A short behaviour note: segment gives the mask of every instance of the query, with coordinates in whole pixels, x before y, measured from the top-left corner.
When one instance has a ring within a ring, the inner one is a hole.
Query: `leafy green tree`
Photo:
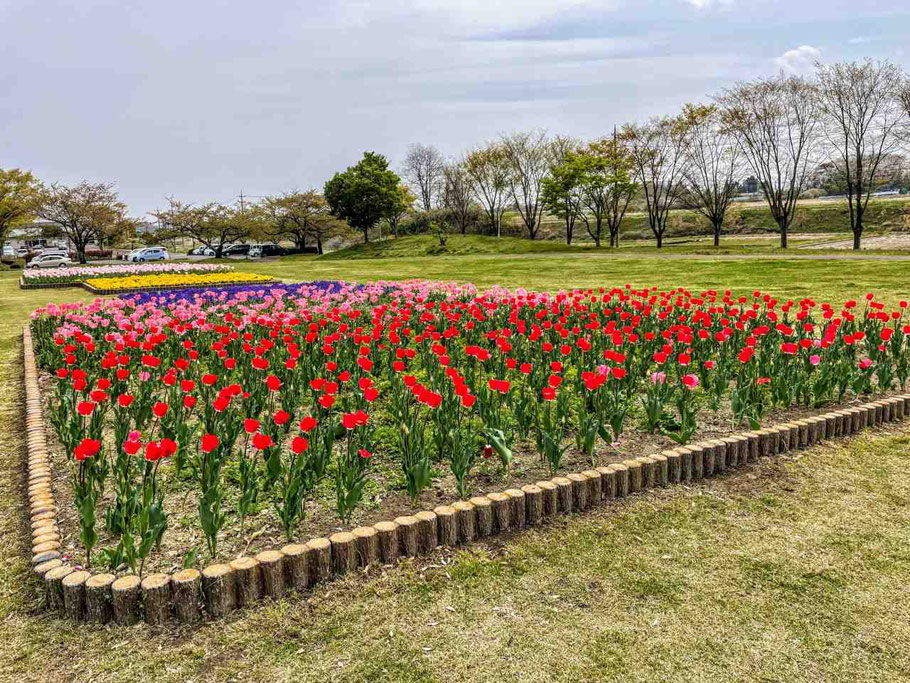
[[[376,152],[365,152],[362,160],[344,171],[335,174],[333,178],[325,183],[324,194],[333,215],[347,222],[353,229],[362,231],[365,243],[369,241],[369,230],[382,219],[391,216],[400,206],[399,176],[389,169],[388,159]]]
[[[609,233],[610,247],[619,247],[620,228],[628,207],[639,188],[632,178],[632,160],[627,149],[618,141],[615,136],[593,141],[577,152],[572,161],[577,165],[581,174],[580,211],[579,219],[584,223],[588,233],[595,242],[596,247],[600,247],[605,224]]]
[[[582,166],[574,152],[568,151],[562,163],[551,167],[549,175],[542,180],[541,202],[549,213],[558,217],[564,221],[566,230],[566,243],[570,245],[572,241],[575,223],[582,213],[581,201],[582,183],[584,172]]]
[[[398,195],[395,203],[388,214],[384,217],[390,230],[396,238],[399,236],[399,227],[402,221],[413,209],[416,198],[408,186],[401,183],[398,187]]]
[[[28,222],[33,219],[41,196],[42,188],[40,182],[29,172],[18,169],[0,170],[0,244],[9,229]]]
[[[609,232],[611,247],[618,246],[620,225],[638,186],[631,178],[632,163],[628,153],[616,139],[602,139],[566,152],[561,163],[552,167],[549,176],[543,180],[542,200],[550,213],[564,219],[566,226],[567,244],[571,244],[575,222],[581,221],[596,245],[600,246],[605,226]]]

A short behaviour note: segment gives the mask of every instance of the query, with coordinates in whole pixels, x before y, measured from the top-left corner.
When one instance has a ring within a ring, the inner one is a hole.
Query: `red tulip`
[[[262,451],[274,445],[274,443],[270,435],[259,433],[253,434],[252,442],[253,446],[258,450]]]
[[[99,452],[102,443],[98,440],[85,438],[75,447],[74,454],[76,460],[81,461],[94,456]]]
[[[306,451],[308,448],[308,442],[306,438],[301,436],[297,436],[292,440],[291,445],[291,449],[295,454],[299,454]]]
[[[216,435],[210,434],[204,434],[201,440],[201,450],[205,453],[209,453],[216,449],[220,444],[220,440]]]

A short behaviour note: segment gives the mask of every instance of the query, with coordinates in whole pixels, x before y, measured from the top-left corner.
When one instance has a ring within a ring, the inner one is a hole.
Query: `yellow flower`
[[[95,289],[105,291],[132,289],[149,289],[184,286],[189,287],[222,284],[243,284],[273,281],[272,277],[264,275],[251,273],[226,272],[222,273],[171,273],[117,277],[94,278],[86,280],[86,284]]]

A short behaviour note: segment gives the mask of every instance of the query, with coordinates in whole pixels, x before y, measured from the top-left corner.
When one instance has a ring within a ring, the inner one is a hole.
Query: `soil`
[[[236,488],[228,486],[223,508],[228,516],[228,523],[219,535],[216,558],[209,557],[198,521],[196,482],[186,474],[177,478],[169,462],[162,466],[159,476],[166,491],[164,505],[169,520],[161,547],[151,553],[145,564],[144,573],[177,571],[187,563],[202,566],[212,561],[228,561],[242,555],[250,555],[288,543],[278,518],[267,496],[261,496],[259,505],[246,520],[243,535],[235,512]],[[416,506],[412,505],[403,485],[397,459],[380,451],[374,454],[369,466],[369,478],[360,507],[354,513],[350,525],[342,527],[334,510],[333,481],[326,477],[306,506],[306,517],[298,523],[296,541],[303,541],[353,527],[372,524],[458,500],[454,479],[444,462],[435,465],[433,484],[422,493]],[[566,452],[559,473],[573,472],[667,450],[679,445],[666,436],[647,433],[638,428],[639,415],[633,412],[627,420],[626,431],[617,443],[610,446],[600,443],[593,462],[572,445]],[[513,447],[514,460],[508,475],[501,472],[498,459],[480,460],[469,481],[472,496],[524,485],[554,476],[538,454],[533,441],[524,441]],[[63,554],[75,564],[85,564],[84,550],[79,541],[78,515],[72,500],[71,466],[50,423],[47,419],[47,447],[51,458]],[[699,429],[690,443],[724,437],[750,428],[733,428],[729,405],[724,405],[716,414],[705,407],[698,415]],[[108,484],[99,507],[97,529],[100,538],[92,554],[93,567],[103,567],[102,549],[115,547],[118,540],[104,529],[104,512],[114,497]],[[764,427],[829,412],[832,406],[814,409],[800,408],[769,411],[762,423]],[[869,396],[852,397],[838,407],[845,408],[874,399]],[[43,393],[53,379],[43,375],[39,380]],[[120,566],[115,571],[128,574],[128,567]],[[899,392],[874,396],[879,398]]]

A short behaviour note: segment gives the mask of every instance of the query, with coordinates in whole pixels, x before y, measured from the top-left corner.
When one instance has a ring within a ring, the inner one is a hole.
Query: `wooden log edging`
[[[388,564],[432,552],[436,546],[457,546],[500,533],[514,533],[546,523],[559,515],[588,510],[648,489],[685,484],[731,472],[757,460],[857,433],[865,429],[910,418],[910,394],[903,394],[754,431],[738,433],[628,460],[485,495],[363,527],[262,552],[255,557],[240,557],[228,563],[213,563],[202,570],[190,569],[167,574],[116,577],[106,573],[93,574],[68,564],[60,551],[61,546],[38,376],[30,327],[26,325],[23,332],[24,376],[26,399],[26,427],[33,572],[44,588],[47,609],[76,620],[128,626],[142,620],[151,625],[163,625],[173,620],[188,622],[218,618],[265,599],[273,599],[372,564]]]

